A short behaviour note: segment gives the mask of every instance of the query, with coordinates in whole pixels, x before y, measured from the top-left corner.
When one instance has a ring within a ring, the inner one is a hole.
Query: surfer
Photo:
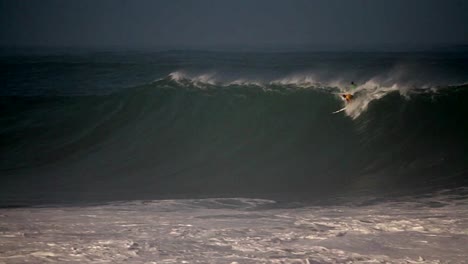
[[[343,94],[342,96],[346,101],[348,103],[352,100],[354,96],[350,93],[345,93],[347,94]],[[353,90],[357,88],[356,84],[353,82],[351,82],[350,89],[348,90]]]
[[[349,90],[349,92],[341,94],[342,98],[346,101],[347,104],[352,103],[350,102],[354,99],[354,95],[353,95],[351,90],[353,90],[357,88],[357,87],[354,82],[351,82],[351,84],[348,90]],[[347,106],[345,106],[345,107],[341,109],[334,112],[331,113],[334,114],[344,111],[345,111]]]
[[[348,103],[353,99],[353,95],[351,94],[343,94],[342,96],[346,101]]]

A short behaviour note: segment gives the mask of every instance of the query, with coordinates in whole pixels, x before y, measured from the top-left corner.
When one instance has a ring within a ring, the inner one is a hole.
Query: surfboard
[[[345,109],[346,111],[346,107],[343,108],[338,110],[334,112],[331,113],[334,114],[344,111]]]

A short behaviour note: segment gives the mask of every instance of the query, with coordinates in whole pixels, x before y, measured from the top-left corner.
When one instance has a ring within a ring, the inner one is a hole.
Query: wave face
[[[466,103],[468,96],[466,56],[462,54],[412,55],[402,64],[401,54],[308,54],[252,54],[187,52],[167,52],[143,56],[123,56],[53,57],[2,57],[2,68],[10,67],[1,96],[0,145],[1,200],[3,204],[108,199],[116,200],[173,197],[265,196],[278,194],[311,196],[335,193],[413,191],[419,189],[466,186],[468,176],[468,127]],[[355,99],[343,113],[331,114],[345,105],[338,94],[347,90],[347,80],[354,80],[359,86],[355,92]],[[55,88],[62,82],[63,89],[49,89],[52,83]],[[89,80],[76,82],[87,75]],[[92,89],[85,85],[93,80]],[[375,65],[388,65],[377,69]]]

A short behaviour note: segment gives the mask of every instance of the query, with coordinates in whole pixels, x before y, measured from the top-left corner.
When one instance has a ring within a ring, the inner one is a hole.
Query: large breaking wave
[[[274,193],[319,194],[332,192],[375,191],[395,191],[465,185],[468,171],[468,128],[466,102],[468,87],[464,85],[445,87],[435,85],[421,89],[380,80],[375,78],[361,84],[356,93],[356,99],[347,108],[346,113],[331,114],[345,105],[338,94],[345,90],[346,84],[328,82],[298,75],[271,80],[220,79],[214,74],[191,75],[181,72],[174,72],[168,76],[150,83],[109,95],[65,96],[2,96],[0,169],[5,183],[1,188],[3,201],[15,200],[17,189],[26,190],[23,200],[58,200],[103,198],[114,199],[150,198],[168,196],[260,196]]]
[[[462,52],[429,53],[257,53],[168,51],[151,54],[102,54],[7,56],[0,57],[0,174],[0,200],[2,204],[54,201],[78,201],[102,199],[122,200],[167,197],[259,197],[275,195],[308,196],[347,192],[411,192],[421,189],[466,186],[468,170],[468,128],[466,102],[468,97],[467,54]],[[356,82],[355,98],[342,113],[331,114],[345,106],[339,94],[348,91],[350,81]]]

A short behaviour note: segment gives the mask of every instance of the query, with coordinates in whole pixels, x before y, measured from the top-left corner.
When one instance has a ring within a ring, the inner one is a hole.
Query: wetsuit
[[[351,94],[344,94],[342,95],[343,97],[348,103],[353,99],[353,95]]]

